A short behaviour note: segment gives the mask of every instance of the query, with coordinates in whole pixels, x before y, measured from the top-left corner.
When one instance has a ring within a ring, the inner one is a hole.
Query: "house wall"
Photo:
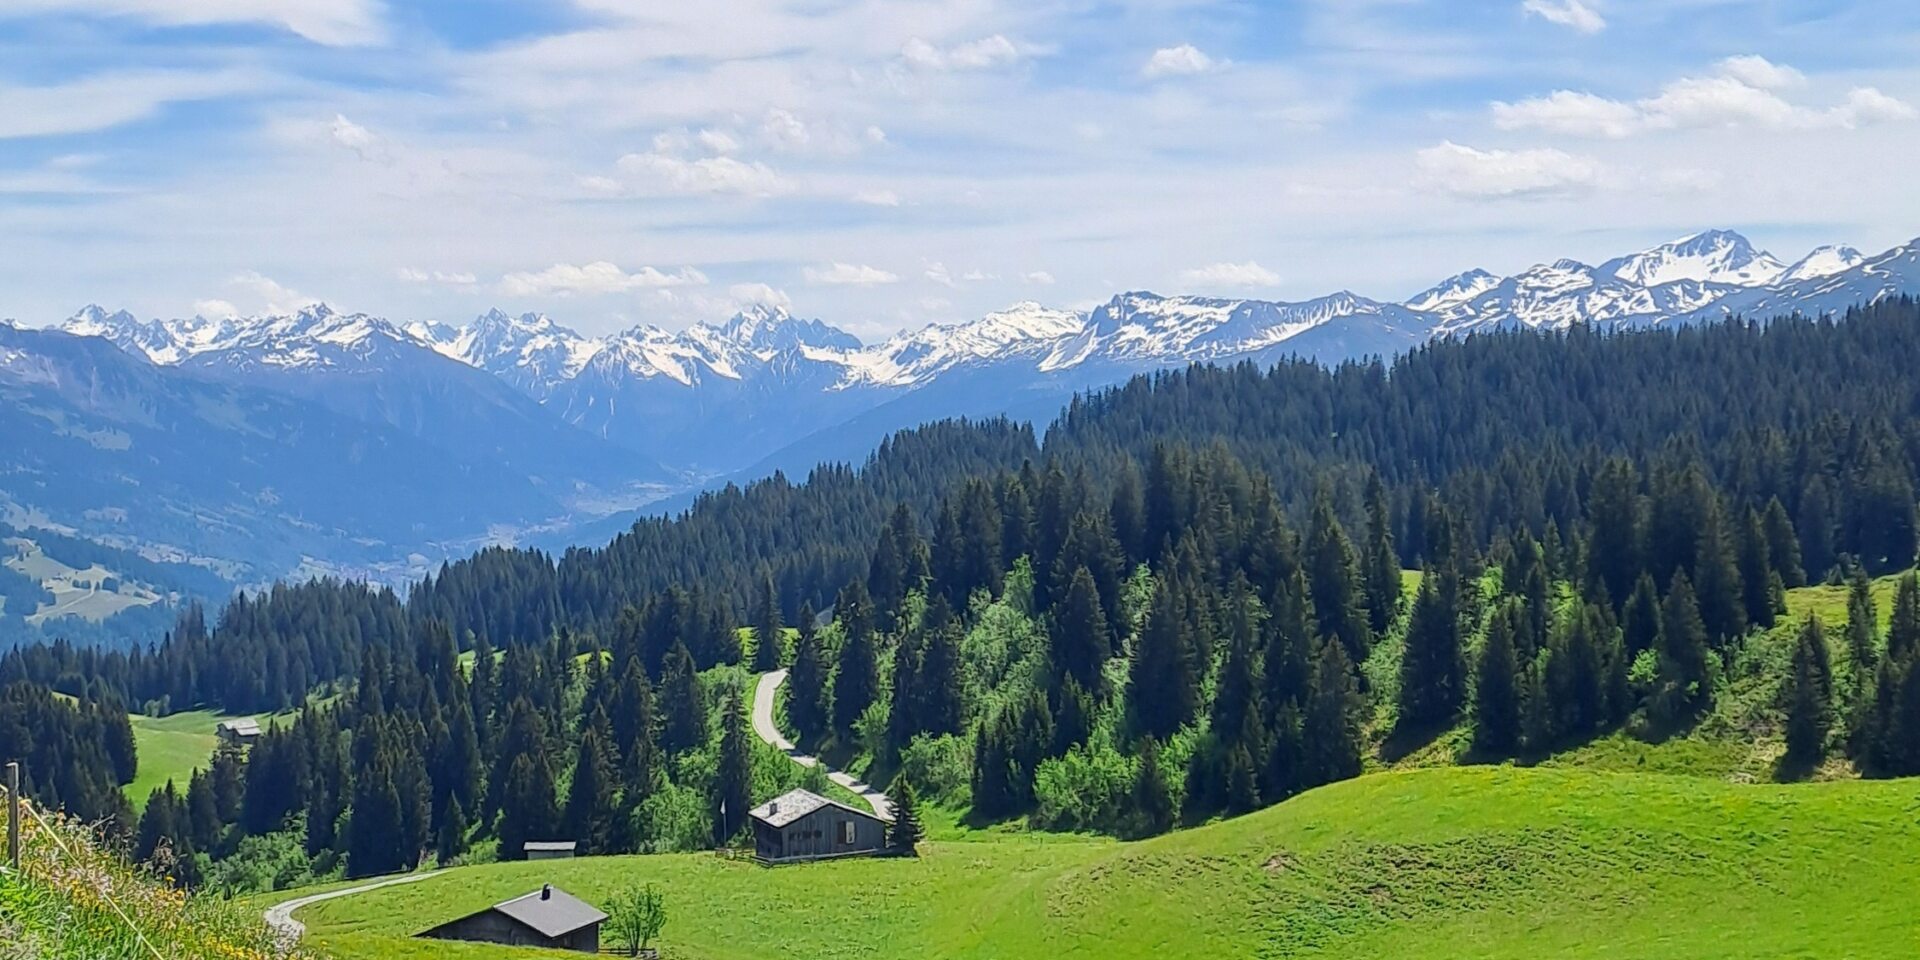
[[[763,825],[756,824],[756,852],[761,858],[771,860],[839,856],[879,851],[885,844],[885,827],[883,821],[854,814],[835,806],[825,806],[777,830]],[[845,824],[853,824],[853,842],[845,842]]]
[[[511,946],[527,946],[588,952],[597,952],[599,944],[598,925],[590,925],[561,938],[549,938],[501,913],[489,911],[443,924],[420,935],[425,938],[471,942],[492,943]]]

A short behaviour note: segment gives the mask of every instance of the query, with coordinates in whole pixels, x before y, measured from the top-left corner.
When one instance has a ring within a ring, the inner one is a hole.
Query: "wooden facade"
[[[876,854],[885,849],[887,822],[875,816],[800,789],[754,809],[752,816],[756,858],[765,863],[785,863]]]

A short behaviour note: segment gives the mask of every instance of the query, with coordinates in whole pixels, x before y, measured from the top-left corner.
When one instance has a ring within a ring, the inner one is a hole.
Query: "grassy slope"
[[[162,718],[153,718],[135,714],[130,717],[135,740],[138,760],[136,776],[124,789],[136,808],[143,807],[150,793],[172,779],[178,788],[184,790],[193,771],[207,765],[218,741],[215,730],[223,716],[204,710],[178,713]]]
[[[415,929],[551,882],[598,903],[628,881],[658,881],[668,894],[672,919],[663,945],[684,958],[819,957],[1143,958],[1160,956],[1473,957],[1738,957],[1895,956],[1909,954],[1920,935],[1920,917],[1905,906],[1920,875],[1920,787],[1912,782],[1739,786],[1692,778],[1547,769],[1463,768],[1377,774],[1323,789],[1253,815],[1141,843],[992,841],[931,844],[920,861],[871,860],[768,870],[697,854],[470,867],[445,877],[314,906],[302,914],[313,935],[342,958],[528,956],[530,951],[432,945],[406,939]]]

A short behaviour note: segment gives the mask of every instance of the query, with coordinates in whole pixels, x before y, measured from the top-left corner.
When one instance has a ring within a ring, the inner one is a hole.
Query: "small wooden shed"
[[[249,745],[258,740],[262,732],[257,720],[251,717],[222,720],[216,727],[217,735],[222,743],[233,745]]]
[[[422,938],[503,944],[596,953],[599,949],[599,927],[607,918],[607,914],[547,883],[542,889],[434,927],[416,935]]]
[[[754,809],[751,815],[754,830],[756,858],[765,863],[786,863],[875,854],[885,849],[886,820],[802,789],[796,789]]]
[[[529,841],[524,844],[523,851],[526,859],[531,861],[575,858],[577,846],[576,841]]]

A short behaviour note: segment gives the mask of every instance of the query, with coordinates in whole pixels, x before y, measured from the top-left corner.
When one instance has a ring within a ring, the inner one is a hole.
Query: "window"
[[[841,824],[842,828],[842,844],[851,844],[855,842],[855,824],[850,821],[845,821]]]

